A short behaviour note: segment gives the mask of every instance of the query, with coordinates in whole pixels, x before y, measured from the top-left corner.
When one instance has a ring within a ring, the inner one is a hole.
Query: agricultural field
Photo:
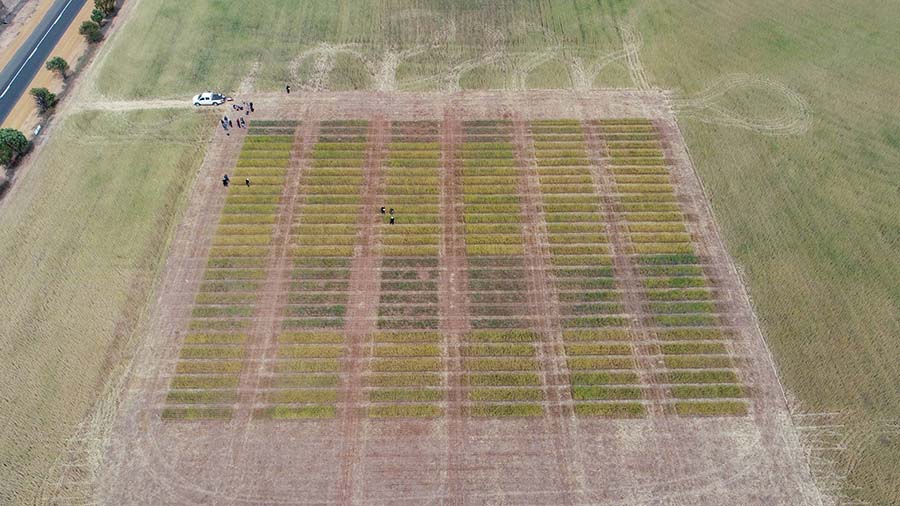
[[[434,95],[399,97],[382,104],[361,94],[303,99],[305,106],[251,119],[247,131],[216,132],[216,163],[205,163],[187,211],[200,217],[178,230],[168,261],[159,303],[150,317],[149,332],[166,338],[137,357],[146,379],[115,426],[99,495],[109,503],[141,503],[162,494],[179,502],[226,499],[241,502],[291,501],[297,495],[342,504],[417,501],[431,497],[481,502],[499,496],[540,503],[625,500],[634,496],[607,481],[610,475],[630,488],[652,486],[677,503],[815,504],[810,472],[789,421],[784,399],[737,279],[717,237],[662,94],[599,92],[588,107],[554,95],[490,96],[436,100]],[[698,460],[683,468],[672,464],[683,453],[716,454],[715,461]],[[229,188],[216,183],[223,170],[233,178]],[[748,500],[765,481],[768,493]]]
[[[97,57],[87,65],[11,193],[0,202],[0,280],[3,286],[2,397],[12,408],[0,424],[0,503],[289,502],[311,497],[344,504],[385,502],[401,492],[413,504],[466,496],[469,502],[608,503],[649,500],[628,495],[643,488],[673,504],[816,504],[816,490],[827,504],[896,504],[900,495],[896,336],[900,334],[898,198],[900,64],[896,50],[898,15],[891,2],[735,2],[395,0],[385,3],[270,0],[248,12],[244,2],[126,1]],[[249,131],[214,132],[213,113],[187,113],[185,98],[211,87],[258,104]],[[395,225],[378,210],[395,207]],[[225,171],[233,178],[228,190],[218,181]]]

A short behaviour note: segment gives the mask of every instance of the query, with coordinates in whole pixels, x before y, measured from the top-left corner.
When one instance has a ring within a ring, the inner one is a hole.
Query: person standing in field
[[[391,225],[395,224],[395,217],[392,215],[391,215],[389,220],[389,224]]]
[[[254,109],[253,102],[249,102],[249,110],[250,112],[254,112]]]
[[[291,90],[291,88],[289,84],[287,85],[286,86],[286,93],[289,94],[290,94]]]
[[[380,209],[380,212],[383,216],[386,212],[386,209],[383,205]]]
[[[225,174],[222,179],[222,182],[224,187],[228,187],[230,180],[227,174]]]
[[[228,122],[229,128],[233,128],[233,123],[231,119],[229,119]]]

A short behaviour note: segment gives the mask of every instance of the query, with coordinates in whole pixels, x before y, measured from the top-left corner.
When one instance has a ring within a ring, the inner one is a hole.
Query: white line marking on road
[[[66,4],[60,11],[58,16],[47,29],[30,54],[25,60],[10,81],[6,88],[0,96],[0,100],[6,95],[12,85],[19,76],[22,71],[34,55],[52,29],[58,22],[74,0],[69,0]]]

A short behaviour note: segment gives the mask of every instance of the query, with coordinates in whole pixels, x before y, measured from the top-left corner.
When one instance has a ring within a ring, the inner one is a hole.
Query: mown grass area
[[[117,41],[100,73],[100,91],[116,97],[138,97],[195,93],[197,83],[217,83],[225,91],[236,89],[253,64],[259,63],[256,81],[257,89],[280,90],[291,76],[292,61],[296,69],[294,79],[303,83],[311,81],[317,53],[302,53],[324,42],[337,45],[367,41],[353,48],[357,53],[337,52],[334,57],[334,69],[326,81],[332,89],[372,88],[377,78],[364,65],[377,66],[387,49],[422,47],[423,51],[399,62],[396,76],[399,89],[418,90],[439,89],[449,69],[480,57],[488,46],[499,46],[506,54],[498,61],[487,62],[459,75],[462,88],[571,87],[567,61],[577,56],[587,68],[621,46],[612,16],[623,13],[628,2],[596,3],[584,0],[571,3],[529,1],[517,2],[453,2],[434,0],[373,5],[365,1],[297,3],[289,0],[273,0],[254,7],[254,15],[248,16],[244,3],[231,1],[214,3],[165,1],[139,5],[127,28],[129,35]],[[613,61],[597,74],[586,78],[601,87],[628,85],[626,69],[621,61]],[[559,41],[565,41],[554,57],[521,77],[512,70]],[[452,33],[445,41],[433,44],[448,32]],[[168,40],[163,51],[157,41]],[[528,24],[510,22],[528,19]]]
[[[0,394],[7,404],[0,427],[0,458],[6,465],[0,466],[0,503],[27,503],[35,483],[39,483],[67,437],[87,412],[110,374],[119,372],[134,343],[132,337],[159,273],[165,249],[185,199],[186,191],[200,163],[209,133],[204,115],[166,111],[149,111],[136,113],[85,113],[69,116],[56,127],[51,138],[0,205],[0,302],[0,338],[5,352],[0,357],[0,370],[4,371]],[[191,413],[177,413],[179,418],[191,417]]]

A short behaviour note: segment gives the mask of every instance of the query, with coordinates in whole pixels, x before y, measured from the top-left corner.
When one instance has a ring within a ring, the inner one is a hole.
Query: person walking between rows
[[[222,182],[224,187],[228,187],[229,185],[230,180],[228,175],[226,174],[225,174],[222,179]]]

